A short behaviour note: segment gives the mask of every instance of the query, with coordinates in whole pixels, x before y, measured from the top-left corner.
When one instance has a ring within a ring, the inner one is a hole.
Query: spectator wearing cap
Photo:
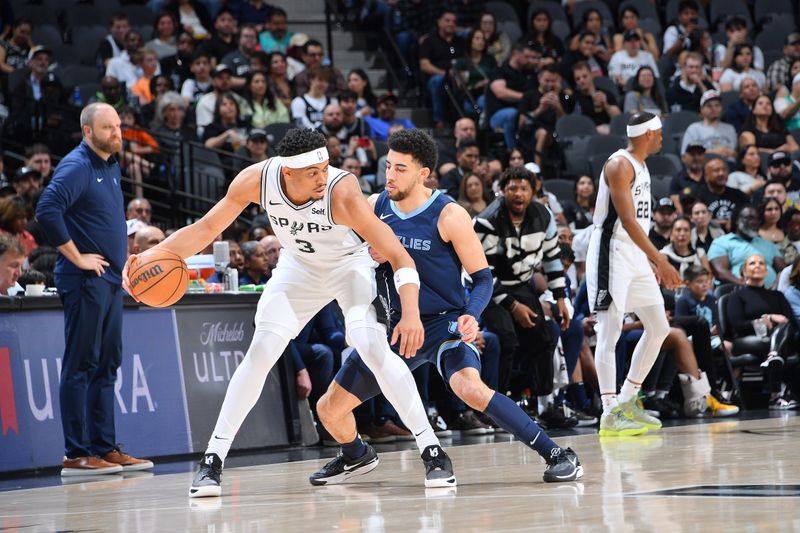
[[[748,43],[749,39],[749,33],[746,20],[737,15],[733,15],[725,22],[725,31],[727,39],[727,44],[720,43],[715,45],[713,49],[713,65],[721,69],[729,68],[733,63],[735,50],[737,45]],[[753,67],[758,70],[763,71],[765,66],[763,51],[758,47],[753,47]]]
[[[703,66],[703,56],[697,52],[688,52],[685,56],[680,76],[672,82],[666,92],[666,98],[671,110],[675,110],[700,112],[700,101],[702,96],[706,91],[714,88],[712,81],[708,76]]]
[[[14,22],[11,38],[7,40],[0,41],[0,71],[6,74],[10,74],[16,70],[24,68],[28,60],[30,50],[32,46],[31,36],[32,30],[32,24],[30,20],[24,18],[20,18]]]
[[[5,295],[14,295],[23,290],[21,286],[17,283],[22,271],[22,266],[26,256],[24,247],[19,242],[16,237],[5,234],[0,234],[0,294]]]
[[[753,46],[746,42],[734,46],[733,53],[733,58],[729,67],[724,70],[719,80],[720,91],[739,90],[742,80],[747,77],[753,78],[758,84],[759,88],[766,91],[767,85],[766,78],[762,71],[753,67]]]
[[[725,162],[719,158],[711,158],[704,164],[704,179],[706,186],[700,193],[700,200],[706,204],[711,215],[712,221],[729,231],[731,230],[731,215],[739,208],[750,203],[748,198],[741,191],[727,186],[728,176],[728,168]]]
[[[678,6],[678,13],[677,20],[665,30],[663,37],[663,54],[673,57],[677,57],[681,51],[689,46],[689,34],[698,27],[699,17],[699,9],[697,3],[693,0],[682,0]]]
[[[453,62],[464,56],[466,46],[463,39],[456,34],[457,14],[449,9],[444,9],[438,16],[435,29],[422,38],[419,49],[419,70],[427,76],[427,88],[432,100],[432,115],[437,128],[443,127],[446,117],[446,105],[445,82]]]
[[[700,116],[702,120],[689,125],[683,137],[681,153],[685,153],[688,146],[694,144],[699,144],[703,146],[708,154],[715,154],[727,159],[735,160],[737,145],[737,137],[735,129],[730,125],[720,121],[722,107],[720,93],[714,90],[705,91],[701,100]]]
[[[239,89],[245,86],[247,74],[251,71],[251,59],[258,45],[257,34],[255,27],[251,24],[245,24],[239,29],[238,47],[224,56],[221,61],[231,67],[234,76],[233,85],[234,89]]]
[[[133,254],[135,245],[135,238],[138,232],[139,231],[144,228],[147,227],[147,223],[137,218],[133,218],[126,221],[127,241],[127,246],[128,254]]]
[[[793,77],[790,91],[788,91],[782,86],[775,98],[774,103],[774,110],[784,122],[785,126],[789,131],[800,128],[800,72]]]
[[[139,197],[133,199],[127,204],[126,217],[129,220],[139,220],[147,224],[151,224],[152,208],[150,203],[147,199]]]
[[[659,199],[656,203],[653,212],[653,225],[648,235],[649,238],[657,250],[661,250],[669,244],[672,225],[678,215],[675,205],[670,198],[665,197]]]
[[[761,94],[761,90],[758,85],[757,81],[750,77],[745,77],[742,81],[739,90],[739,99],[728,105],[722,117],[722,121],[732,125],[736,130],[740,134],[744,123],[751,114],[752,107],[756,100]]]
[[[21,70],[9,80],[11,101],[9,106],[11,110],[19,112],[22,107],[28,108],[29,117],[35,116],[30,107],[33,103],[42,100],[44,95],[43,86],[49,72],[52,51],[44,46],[34,46],[29,50],[27,61],[27,67]]]
[[[243,98],[235,93],[231,92],[232,86],[232,71],[226,64],[220,63],[212,70],[212,91],[201,96],[196,105],[196,123],[198,127],[198,138],[203,136],[201,128],[207,127],[214,119],[214,113],[218,97],[224,93],[230,94],[236,101],[239,107],[246,103]]]
[[[777,91],[780,87],[791,88],[790,83],[794,84],[790,72],[792,63],[796,60],[800,58],[800,33],[796,32],[792,32],[784,38],[783,56],[772,63],[767,70],[767,78],[770,91]]]
[[[786,128],[783,121],[775,111],[769,95],[763,94],[756,99],[751,109],[751,115],[746,119],[739,137],[739,144],[755,144],[761,152],[771,153],[775,151],[785,151],[791,153],[800,149],[794,138]]]
[[[118,56],[109,60],[105,73],[106,76],[112,76],[124,84],[128,90],[132,89],[136,82],[144,75],[144,71],[140,65],[141,59],[141,52],[143,48],[143,41],[141,33],[136,30],[130,30],[125,36],[125,51]],[[156,61],[156,69],[154,74],[160,74],[160,65]]]
[[[377,117],[364,117],[372,132],[372,137],[374,140],[387,141],[390,127],[395,124],[400,124],[405,128],[415,128],[416,126],[408,119],[396,119],[396,108],[398,100],[397,96],[393,93],[385,93],[378,98],[377,109]]]
[[[276,6],[270,15],[266,20],[265,29],[259,35],[259,42],[261,49],[265,52],[270,53],[276,51],[286,53],[288,49],[290,40],[295,33],[288,30],[287,19],[287,14],[285,10]]]
[[[31,210],[29,202],[23,196],[18,193],[17,195],[8,196],[4,198],[0,199],[0,234],[14,236],[23,247],[25,255],[29,254],[38,246],[33,236],[27,229],[28,221],[31,216]]]
[[[573,95],[581,114],[590,118],[595,123],[598,134],[606,134],[610,133],[609,126],[611,118],[620,114],[621,110],[614,95],[604,89],[595,87],[594,77],[588,64],[582,60],[572,65],[572,73],[574,80],[575,91]]]
[[[790,199],[797,204],[800,199],[800,169],[798,169],[798,165],[794,163],[790,155],[784,151],[775,151],[769,157],[767,163],[768,175],[767,177],[769,181],[779,181],[783,183]]]
[[[25,166],[17,170],[11,180],[11,184],[14,189],[16,194],[29,199],[42,189],[42,174],[33,168]]]
[[[237,43],[235,38],[237,30],[237,21],[230,8],[225,7],[216,14],[213,24],[214,32],[212,36],[201,44],[200,48],[207,52],[214,66],[223,62],[222,59],[229,53],[235,51],[237,47]]]
[[[238,157],[234,159],[234,171],[238,173],[249,165],[266,160],[269,156],[270,148],[266,131],[259,128],[255,128],[250,130],[244,145],[239,147],[234,153]]]
[[[324,52],[322,44],[318,41],[312,39],[305,42],[302,48],[302,58],[305,69],[297,74],[293,77],[294,88],[297,95],[303,95],[310,91],[312,68],[323,66]],[[332,100],[340,91],[347,89],[347,84],[341,71],[335,68],[329,67],[330,71],[330,76],[329,83],[325,91],[325,95]]]
[[[296,127],[315,129],[323,123],[324,109],[333,100],[326,94],[330,84],[332,74],[331,69],[317,64],[307,72],[311,83],[308,92],[300,94],[291,101],[291,114]]]
[[[653,71],[656,77],[659,78],[659,70],[653,57],[650,53],[641,49],[641,39],[639,34],[635,30],[631,30],[624,33],[623,49],[616,52],[612,55],[608,65],[608,73],[610,78],[622,88],[628,81],[632,77],[637,73],[642,66],[649,66]]]

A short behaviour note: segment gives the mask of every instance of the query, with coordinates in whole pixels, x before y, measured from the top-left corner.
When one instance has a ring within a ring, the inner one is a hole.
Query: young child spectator
[[[193,56],[191,62],[190,70],[192,74],[192,78],[186,79],[181,88],[181,93],[187,105],[192,105],[196,104],[202,96],[212,90],[211,69],[209,56],[204,51],[198,51]]]

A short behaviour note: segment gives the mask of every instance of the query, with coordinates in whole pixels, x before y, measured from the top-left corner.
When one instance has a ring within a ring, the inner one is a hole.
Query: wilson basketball
[[[135,269],[129,275],[131,293],[135,298],[151,307],[166,307],[173,304],[179,300],[187,290],[189,278],[189,271],[185,262],[177,255],[169,251],[154,248],[139,255],[135,264]]]

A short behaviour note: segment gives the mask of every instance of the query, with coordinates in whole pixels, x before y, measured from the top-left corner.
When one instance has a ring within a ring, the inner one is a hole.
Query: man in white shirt
[[[213,121],[215,107],[217,98],[220,94],[231,91],[232,85],[232,70],[225,63],[220,63],[212,70],[212,91],[201,96],[196,105],[196,123],[199,129],[204,128]],[[244,101],[240,96],[235,93],[231,93],[241,106]],[[198,131],[198,137],[202,137],[202,132]]]
[[[689,125],[684,135],[680,154],[684,154],[690,145],[701,145],[706,149],[706,153],[717,154],[727,159],[736,159],[738,142],[736,131],[732,125],[720,121],[722,107],[720,93],[714,89],[705,92],[701,98],[700,113],[702,120]]]
[[[659,70],[653,57],[649,52],[641,50],[641,43],[639,34],[635,30],[630,30],[624,33],[623,49],[614,53],[608,65],[609,77],[617,83],[620,87],[624,87],[627,81],[636,74],[639,69],[643,66],[647,66],[653,69],[655,76],[659,78]]]
[[[138,64],[138,56],[143,46],[143,40],[141,34],[135,30],[130,30],[125,36],[124,42],[125,46],[125,51],[118,56],[109,60],[105,75],[113,77],[125,84],[127,91],[131,89],[138,79],[142,78],[144,73],[142,68]],[[160,75],[160,65],[157,64],[154,75]]]
[[[688,35],[697,27],[699,20],[699,9],[697,3],[693,0],[684,0],[679,3],[677,23],[670,26],[666,29],[663,39],[663,54],[668,55],[676,58],[684,48],[688,47]]]

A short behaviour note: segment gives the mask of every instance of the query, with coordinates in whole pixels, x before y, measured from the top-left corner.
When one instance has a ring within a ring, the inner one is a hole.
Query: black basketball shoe
[[[452,464],[450,458],[439,445],[431,445],[424,450],[421,456],[426,468],[425,488],[448,487],[456,486],[457,482],[453,470]]]
[[[545,471],[543,476],[544,482],[557,482],[574,481],[580,479],[583,475],[583,469],[577,456],[571,448],[560,448],[558,455],[552,456],[548,463],[548,467]]]
[[[378,466],[379,459],[374,449],[368,443],[366,445],[367,450],[362,457],[355,460],[349,460],[340,452],[335,458],[309,477],[309,481],[313,485],[340,484],[352,477],[366,474],[374,469]]]
[[[199,467],[190,488],[190,497],[194,498],[203,497],[219,497],[221,494],[221,484],[222,462],[217,454],[212,453],[210,454],[205,454],[199,464]]]

